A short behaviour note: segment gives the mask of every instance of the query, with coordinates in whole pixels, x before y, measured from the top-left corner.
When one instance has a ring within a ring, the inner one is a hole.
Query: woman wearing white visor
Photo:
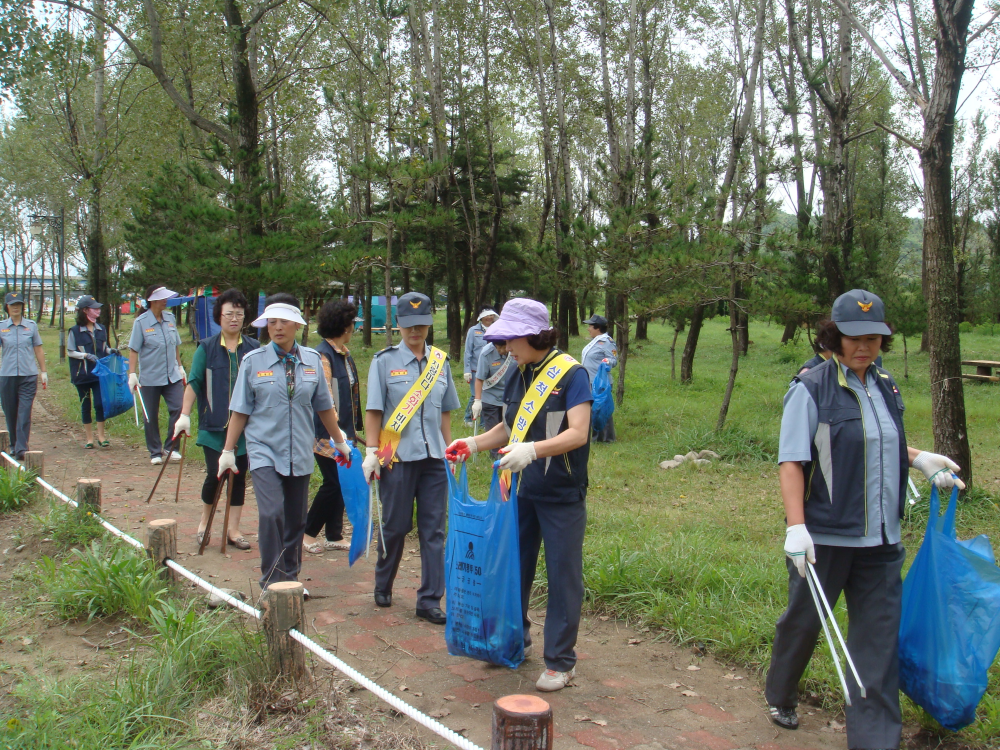
[[[169,412],[167,435],[172,435],[175,423],[181,411],[186,374],[180,360],[179,349],[181,341],[173,314],[166,311],[167,301],[179,295],[161,285],[151,285],[146,292],[147,310],[136,318],[129,341],[129,387],[142,398],[136,398],[136,409],[144,410],[146,443],[153,465],[160,465],[166,457],[160,433],[158,420],[161,396]],[[174,450],[169,457],[178,461],[182,455]]]
[[[258,540],[261,556],[261,588],[265,590],[270,583],[296,580],[301,566],[302,542],[307,517],[309,481],[314,469],[314,413],[318,416],[329,433],[341,460],[350,455],[325,378],[320,355],[316,350],[296,344],[296,333],[304,324],[296,298],[289,294],[275,294],[268,298],[264,312],[252,325],[258,328],[267,328],[271,343],[246,354],[242,361],[230,402],[231,414],[218,472],[220,478],[228,471],[237,472],[234,450],[244,431],[259,514]]]

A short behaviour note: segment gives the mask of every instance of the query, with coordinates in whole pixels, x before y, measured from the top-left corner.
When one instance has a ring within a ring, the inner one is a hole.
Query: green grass
[[[0,470],[0,513],[4,513],[19,510],[28,505],[34,497],[35,481],[35,476],[33,472],[23,472],[12,467],[4,466]]]
[[[618,443],[592,445],[585,564],[588,606],[661,629],[665,637],[702,642],[721,660],[766,669],[775,620],[785,605],[787,584],[782,552],[784,525],[775,463],[783,397],[790,379],[811,353],[804,338],[781,347],[781,328],[754,319],[750,325],[751,350],[742,360],[725,430],[717,434],[714,430],[730,364],[730,339],[724,319],[712,319],[704,327],[690,385],[670,378],[670,327],[650,324],[648,341],[635,343],[629,357],[626,398],[615,413]],[[996,540],[1000,484],[1000,385],[965,383],[965,397],[976,487],[959,508],[957,524],[962,539],[986,532]],[[933,450],[927,354],[917,354],[918,341],[910,341],[909,378],[903,378],[903,348],[901,339],[883,363],[897,377],[906,405],[905,423],[909,445]],[[962,742],[993,747],[1000,741],[1000,673],[994,666],[989,690],[979,709],[979,721],[956,736]],[[839,705],[839,686],[823,643],[806,674],[804,688],[831,706]],[[963,358],[1000,360],[1000,326],[981,326],[961,335]],[[904,542],[912,559],[926,526],[926,481],[914,474],[925,500],[910,510],[903,524]],[[656,463],[675,454],[708,448],[721,454],[721,461],[703,469],[688,466],[665,472]],[[53,378],[53,385],[72,422],[80,418],[74,389],[69,393],[68,378]],[[476,497],[486,497],[490,465],[482,459],[470,469],[470,485]],[[379,336],[373,348],[362,348],[359,333],[351,346],[363,378],[373,354],[385,345]],[[124,414],[111,433],[141,443],[140,433]],[[452,436],[466,436],[461,410],[452,414]],[[569,352],[578,356],[585,339],[573,338]],[[54,332],[42,331],[48,352],[53,353]],[[908,705],[907,720],[921,721],[920,712]],[[459,382],[463,408],[469,389]],[[186,344],[181,354],[190,363],[191,345]],[[437,331],[444,331],[443,314],[437,315]],[[452,362],[453,373],[461,371],[461,362]],[[436,345],[448,347],[441,334]],[[677,350],[678,369],[683,336]]]
[[[62,549],[68,549],[75,546],[87,544],[95,539],[101,538],[106,532],[96,517],[84,507],[73,507],[58,499],[50,498],[48,512],[44,515],[35,515],[34,521],[39,537],[51,539]]]

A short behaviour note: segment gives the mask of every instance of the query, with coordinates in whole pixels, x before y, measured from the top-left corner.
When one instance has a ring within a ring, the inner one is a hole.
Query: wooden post
[[[533,695],[509,695],[496,700],[493,709],[491,750],[551,750],[553,745],[553,717],[551,708],[545,700]]]
[[[166,578],[173,580],[177,577],[172,570],[166,567],[166,559],[176,559],[177,553],[177,522],[173,519],[158,519],[150,522],[147,531],[147,541],[146,548],[149,555],[158,567],[162,567]]]
[[[98,478],[79,478],[77,486],[77,500],[82,510],[89,510],[95,513],[101,513],[102,509],[101,480]]]
[[[23,463],[26,469],[33,471],[37,477],[44,478],[44,452],[30,450],[25,452]]]
[[[263,627],[266,636],[271,665],[275,673],[295,681],[308,677],[304,647],[289,636],[288,631],[294,628],[299,630],[304,620],[304,586],[298,582],[278,582],[269,585],[261,601]]]
[[[0,452],[6,452],[10,456],[10,438],[8,430],[2,430],[0,433]]]

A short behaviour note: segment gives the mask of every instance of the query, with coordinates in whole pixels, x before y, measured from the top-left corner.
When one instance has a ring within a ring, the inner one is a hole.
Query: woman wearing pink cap
[[[584,591],[582,568],[583,543],[586,525],[586,500],[591,414],[591,384],[587,372],[577,361],[554,347],[559,332],[549,326],[548,310],[541,302],[517,297],[509,301],[484,336],[489,341],[503,341],[519,367],[508,379],[503,398],[503,422],[481,436],[453,441],[446,454],[449,460],[460,462],[476,452],[501,448],[500,469],[517,474],[522,611],[526,658],[531,652],[530,624],[527,611],[541,544],[545,543],[548,597],[543,656],[546,668],[535,684],[538,690],[546,692],[561,690],[575,677],[576,644]]]

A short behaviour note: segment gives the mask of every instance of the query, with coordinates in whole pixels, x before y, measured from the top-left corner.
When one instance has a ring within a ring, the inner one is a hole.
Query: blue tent
[[[386,300],[385,296],[372,297],[372,318],[371,322],[372,328],[384,328],[386,324]],[[360,304],[360,300],[350,295],[347,299],[351,302],[359,305],[359,316],[356,322],[356,329],[360,329],[363,325],[363,317],[364,311]],[[397,296],[393,295],[391,298],[392,327],[398,327],[397,314]]]
[[[221,328],[214,320],[213,316],[216,297],[197,296],[196,300],[195,315],[195,327],[198,341],[205,339],[220,333]]]

